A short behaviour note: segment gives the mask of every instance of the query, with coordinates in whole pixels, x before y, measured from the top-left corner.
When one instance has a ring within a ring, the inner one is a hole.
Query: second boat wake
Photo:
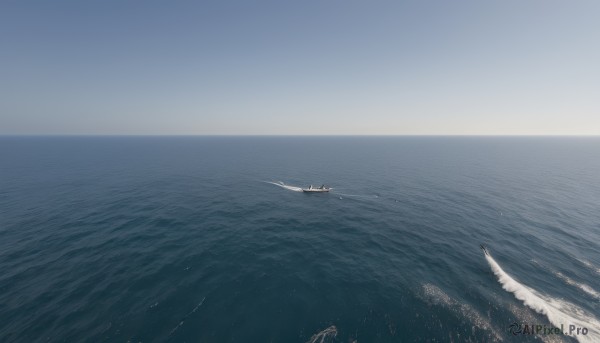
[[[587,333],[572,334],[572,336],[580,342],[600,342],[600,321],[596,318],[579,307],[566,301],[552,298],[518,282],[503,270],[483,246],[482,247],[485,257],[493,272],[504,289],[512,293],[527,306],[539,313],[545,315],[552,324],[557,327],[563,326],[565,334],[569,334],[569,326],[572,325],[579,328],[587,328]]]

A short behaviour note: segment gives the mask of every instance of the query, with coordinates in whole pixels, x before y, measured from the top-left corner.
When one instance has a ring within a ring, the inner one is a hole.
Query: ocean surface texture
[[[549,137],[0,137],[0,342],[402,342],[407,341],[538,342],[600,342],[600,138]],[[586,329],[584,334],[527,334],[525,325]],[[311,185],[334,187],[330,194],[304,194],[297,188]],[[485,244],[490,254],[485,256],[479,244]]]

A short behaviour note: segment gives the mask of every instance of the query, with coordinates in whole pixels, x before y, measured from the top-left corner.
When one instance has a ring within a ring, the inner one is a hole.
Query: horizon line
[[[600,137],[600,134],[0,134],[0,137]]]

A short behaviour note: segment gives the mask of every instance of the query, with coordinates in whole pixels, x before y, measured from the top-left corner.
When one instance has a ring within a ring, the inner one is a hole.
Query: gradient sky
[[[369,1],[339,0],[301,1],[25,1],[7,0],[0,2],[0,134],[455,134],[548,134],[600,134],[600,1],[479,1]]]

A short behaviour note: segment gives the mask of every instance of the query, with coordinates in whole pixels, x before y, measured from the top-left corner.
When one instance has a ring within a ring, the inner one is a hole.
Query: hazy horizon
[[[339,136],[600,136],[600,103],[596,96],[600,87],[600,45],[592,43],[600,36],[600,22],[596,19],[600,3],[581,1],[565,3],[560,1],[446,2],[359,2],[313,1],[298,3],[263,1],[257,3],[208,1],[201,4],[123,3],[112,1],[94,3],[33,1],[0,3],[0,41],[6,49],[2,52],[0,91],[0,135],[31,135],[272,136],[300,135]]]
[[[562,137],[567,138],[571,137],[575,138],[579,137],[584,138],[599,138],[600,135],[594,134],[517,134],[513,135],[507,134],[491,134],[487,135],[467,134],[90,134],[74,133],[72,134],[0,134],[0,137],[342,137],[401,137],[407,137],[458,138],[462,137],[469,138],[501,138],[505,137],[538,138],[550,138],[555,137],[560,138]]]

